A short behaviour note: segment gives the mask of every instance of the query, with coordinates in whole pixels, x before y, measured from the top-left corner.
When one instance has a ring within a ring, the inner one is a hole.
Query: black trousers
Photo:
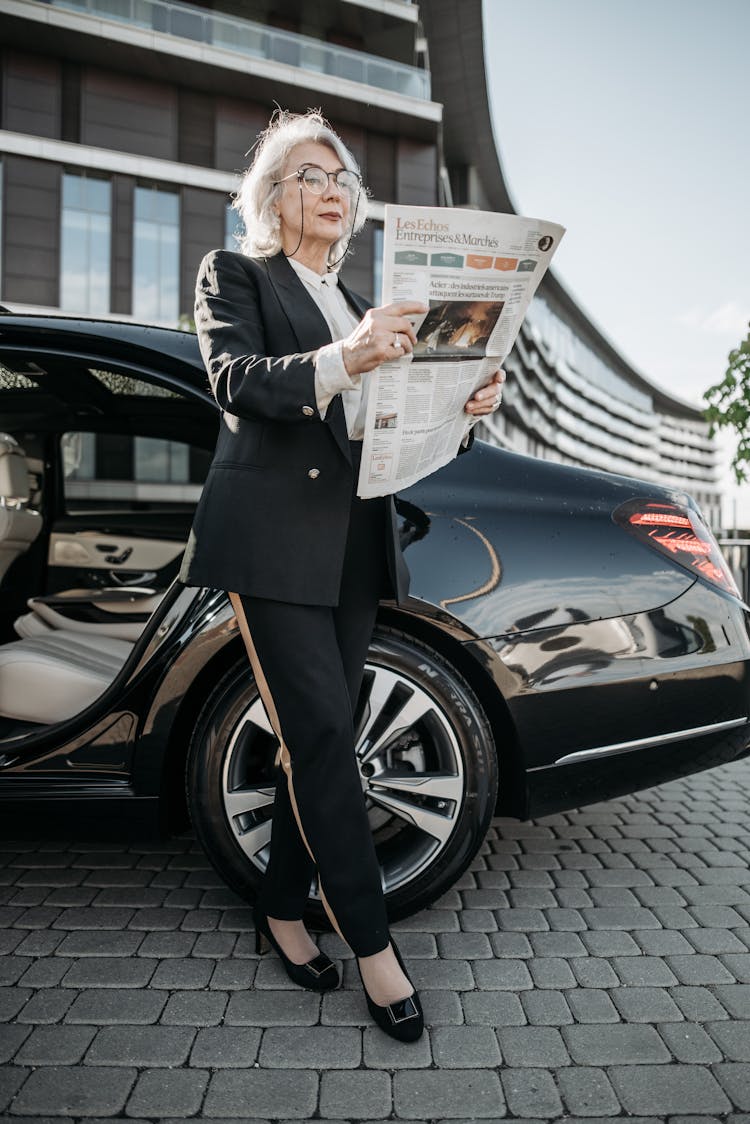
[[[354,746],[353,718],[380,597],[388,582],[385,546],[386,506],[384,499],[361,500],[353,495],[340,598],[336,607],[302,605],[230,594],[268,717],[280,741],[282,770],[276,786],[269,861],[260,890],[260,906],[268,915],[281,919],[301,919],[317,867],[319,893],[332,924],[357,956],[373,955],[388,946],[389,932],[380,867],[376,856]],[[354,487],[361,443],[352,443],[355,463]]]

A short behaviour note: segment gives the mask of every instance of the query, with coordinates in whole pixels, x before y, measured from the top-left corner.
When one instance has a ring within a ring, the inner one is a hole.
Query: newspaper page
[[[512,348],[528,306],[565,231],[561,225],[537,219],[467,209],[385,205],[382,305],[401,300],[418,301],[430,310],[412,319],[418,337],[413,354],[380,365],[368,379],[366,417],[358,495],[364,499],[405,489],[452,460],[477,418],[464,413],[464,405],[477,389],[488,383]]]

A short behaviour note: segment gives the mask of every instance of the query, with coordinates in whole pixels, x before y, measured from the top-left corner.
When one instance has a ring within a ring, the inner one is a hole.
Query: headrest
[[[23,450],[10,435],[2,433],[0,437],[0,499],[10,503],[27,502],[29,498],[29,481],[26,460]]]

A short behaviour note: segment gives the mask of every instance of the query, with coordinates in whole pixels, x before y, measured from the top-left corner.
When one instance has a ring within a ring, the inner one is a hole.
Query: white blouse
[[[329,404],[337,393],[341,393],[350,440],[361,440],[363,436],[366,405],[366,386],[369,373],[349,376],[342,358],[342,342],[359,322],[359,318],[349,306],[338,286],[338,273],[332,272],[320,275],[292,258],[287,258],[290,264],[321,311],[330,329],[333,342],[320,348],[315,359],[315,384],[316,402],[321,418],[325,418]]]

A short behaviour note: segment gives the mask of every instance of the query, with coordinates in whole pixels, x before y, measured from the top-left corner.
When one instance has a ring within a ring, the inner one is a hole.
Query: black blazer
[[[213,250],[202,260],[196,283],[195,320],[200,347],[213,392],[222,412],[216,449],[196,512],[179,576],[186,585],[214,587],[247,595],[304,604],[335,606],[338,602],[353,483],[353,472],[342,396],[334,396],[323,420],[316,407],[314,354],[332,338],[322,313],[282,253],[264,260],[225,250]],[[408,572],[399,547],[393,497],[386,498],[386,546],[396,599],[403,602],[408,592]],[[341,291],[356,314],[362,317],[368,305],[340,284]]]

